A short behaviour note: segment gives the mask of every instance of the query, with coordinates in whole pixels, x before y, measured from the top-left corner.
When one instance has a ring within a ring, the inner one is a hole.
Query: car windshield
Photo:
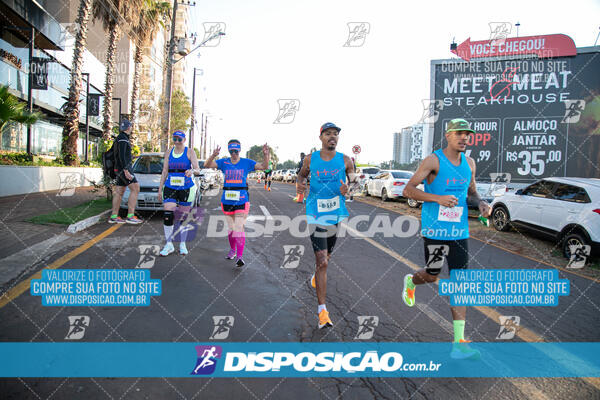
[[[392,174],[393,178],[398,179],[409,179],[411,178],[413,174],[410,172],[392,172]]]
[[[163,167],[163,157],[156,155],[150,156],[140,156],[135,162],[133,168],[133,173],[144,174],[161,174]]]
[[[205,161],[203,160],[198,160],[199,167],[200,169],[204,168]]]
[[[363,174],[368,174],[372,175],[373,174],[377,174],[380,170],[377,168],[363,168],[362,171]]]

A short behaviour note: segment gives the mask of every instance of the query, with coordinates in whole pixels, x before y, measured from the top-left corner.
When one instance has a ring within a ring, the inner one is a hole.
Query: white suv
[[[546,238],[553,240],[560,244],[565,257],[570,258],[569,245],[590,245],[593,257],[600,254],[600,179],[588,178],[545,178],[515,192],[508,192],[501,196],[494,199],[492,206],[492,221],[494,228],[500,231],[508,230],[511,226],[517,228],[526,229]]]

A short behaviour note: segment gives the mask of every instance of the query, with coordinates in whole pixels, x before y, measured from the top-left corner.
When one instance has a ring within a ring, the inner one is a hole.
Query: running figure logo
[[[157,245],[138,245],[140,256],[139,260],[136,266],[138,268],[148,269],[153,267],[157,257],[159,253],[160,247]]]
[[[428,245],[428,249],[429,255],[426,265],[425,269],[441,269],[443,266],[445,258],[449,253],[449,245]]]
[[[69,322],[69,329],[67,334],[64,340],[78,340],[83,338],[85,333],[85,329],[89,326],[90,318],[89,316],[68,316]]]
[[[498,46],[499,44],[504,43],[510,34],[512,30],[512,24],[509,22],[489,22],[490,30],[490,44]]]
[[[582,112],[584,111],[586,104],[585,100],[565,100],[565,114],[561,122],[564,123],[578,123]]]
[[[221,35],[217,35],[220,32],[225,33],[226,25],[224,22],[204,22],[203,25],[205,33],[204,35],[203,42],[216,35],[217,36],[210,40],[203,45],[206,47],[215,47],[219,45],[221,39]]]
[[[284,255],[284,259],[281,268],[289,269],[293,269],[298,267],[301,258],[304,254],[305,249],[303,245],[283,245]]]
[[[293,122],[296,114],[299,110],[300,103],[298,99],[277,99],[279,109],[277,119],[272,123],[277,124],[289,124]]]
[[[372,338],[375,331],[375,329],[378,325],[379,320],[378,316],[357,316],[359,326],[355,339],[368,340]]]
[[[222,356],[222,347],[217,345],[213,346],[200,345],[202,346],[195,346],[198,357],[196,365],[191,375],[207,375],[211,374],[215,371],[217,364],[217,359],[220,359]]]
[[[499,316],[500,324],[500,329],[496,339],[503,340],[508,340],[513,339],[516,333],[521,329],[520,324],[520,316]]]
[[[511,179],[511,174],[509,173],[490,173],[491,182],[494,183],[510,183]]]
[[[226,339],[229,335],[230,330],[234,324],[234,316],[213,316],[214,327],[213,332],[209,339],[220,340]]]
[[[432,99],[422,99],[423,107],[423,112],[422,116],[418,122],[419,124],[421,123],[426,124],[424,123],[431,124],[436,123],[439,117],[439,112],[443,109],[444,105],[442,100]]]
[[[360,47],[364,45],[367,34],[370,33],[370,23],[366,22],[348,22],[347,25],[349,30],[349,34],[346,42],[343,47]]]
[[[185,242],[190,242],[194,240],[199,226],[202,223],[204,215],[204,209],[199,207],[193,207],[189,212],[185,213],[179,210],[180,209],[175,210],[175,224],[174,231],[172,235],[173,240],[177,242],[181,242],[181,234],[185,232],[184,239]]]
[[[59,191],[56,196],[66,197],[73,196],[75,192],[75,189],[79,184],[82,180],[81,173],[77,172],[68,172],[66,173],[59,173],[59,177],[60,181],[59,186]]]
[[[580,269],[584,267],[589,256],[591,252],[591,245],[583,245],[577,244],[575,245],[569,245],[570,257],[569,263],[567,264],[566,268],[571,269]]]

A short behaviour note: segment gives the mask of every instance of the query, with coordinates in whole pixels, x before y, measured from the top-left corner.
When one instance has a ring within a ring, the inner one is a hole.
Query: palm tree
[[[143,53],[143,48],[150,45],[154,39],[157,32],[160,27],[165,27],[165,22],[170,15],[171,6],[169,2],[157,0],[145,0],[144,8],[140,14],[138,22],[134,28],[136,42],[136,46],[134,58],[134,72],[130,110],[131,121],[135,124],[138,105],[137,106],[139,90],[140,74]]]
[[[43,115],[38,112],[30,113],[25,110],[26,103],[22,102],[15,96],[10,93],[8,86],[0,85],[0,133],[8,123],[15,122],[27,125],[33,124]]]
[[[117,44],[122,33],[122,25],[130,26],[136,23],[138,19],[135,16],[143,6],[145,0],[93,0],[93,11],[94,19],[101,20],[104,30],[109,34],[109,40],[106,57],[106,75],[104,95],[103,116],[103,139],[107,140],[111,137],[112,123],[112,106],[113,90],[114,86],[113,77],[115,69],[116,53]]]
[[[66,165],[77,165],[79,161],[77,155],[77,140],[79,136],[79,102],[80,92],[82,85],[82,75],[83,55],[85,48],[87,37],[87,31],[92,5],[92,0],[80,0],[78,13],[76,21],[77,31],[73,56],[68,101],[65,110],[66,120],[63,129],[63,135],[61,150],[63,160]]]

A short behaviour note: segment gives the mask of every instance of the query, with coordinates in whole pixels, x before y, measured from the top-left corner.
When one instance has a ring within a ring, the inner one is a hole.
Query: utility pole
[[[176,20],[178,4],[178,0],[173,0],[173,10],[171,22],[170,40],[168,46],[167,68],[165,92],[165,106],[163,122],[163,134],[160,141],[162,151],[166,151],[166,140],[170,133],[171,100],[172,92],[172,84],[173,70],[175,46],[175,36]]]
[[[191,125],[190,135],[190,139],[189,146],[193,149],[194,142],[195,124],[195,101],[196,79],[196,74],[197,68],[193,67],[193,82],[192,103]]]

